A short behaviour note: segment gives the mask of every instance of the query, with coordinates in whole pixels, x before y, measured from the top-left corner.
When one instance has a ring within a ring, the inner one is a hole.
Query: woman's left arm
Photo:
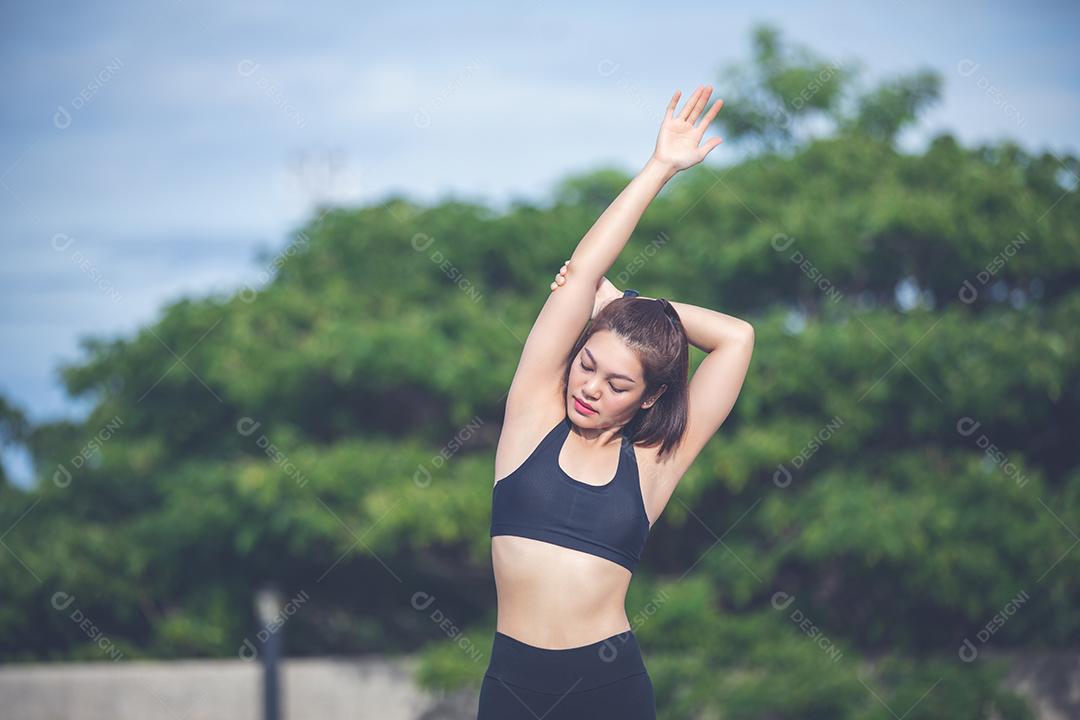
[[[660,480],[666,484],[677,485],[694,460],[730,414],[741,391],[749,366],[755,343],[755,333],[752,325],[746,321],[720,312],[684,303],[669,302],[678,314],[691,343],[708,353],[691,376],[688,389],[688,420],[683,439],[675,449],[670,460],[660,467]]]
[[[728,346],[745,338],[747,334],[753,336],[753,328],[748,322],[736,317],[698,306],[669,300],[669,302],[677,312],[685,330],[690,344],[705,352],[710,353],[722,346]],[[622,292],[606,279],[602,278],[597,288],[594,302],[593,319],[611,300],[621,297]],[[567,271],[570,260],[567,260],[557,273],[550,287],[553,291],[565,284]],[[646,296],[638,295],[639,299],[655,300]]]
[[[689,343],[708,353],[690,379],[688,389],[688,416],[686,430],[680,443],[676,446],[668,460],[658,467],[657,481],[674,489],[708,441],[712,438],[731,412],[744,383],[755,344],[755,330],[749,322],[724,313],[686,303],[668,301],[678,314]],[[618,289],[611,286],[605,289],[602,298],[598,289],[597,303],[600,308],[618,294]],[[565,265],[557,275],[552,289],[557,289],[564,281]],[[638,299],[655,300],[640,295]]]
[[[670,305],[676,310],[686,332],[689,343],[703,351],[709,353],[738,344],[753,336],[753,326],[745,320],[713,310],[693,305],[669,300]],[[645,299],[654,299],[640,296]]]

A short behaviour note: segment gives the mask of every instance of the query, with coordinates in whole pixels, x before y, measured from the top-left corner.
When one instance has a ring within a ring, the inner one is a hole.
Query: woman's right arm
[[[623,291],[620,290],[604,276],[596,288],[591,319],[594,319],[605,306],[612,300],[622,297]],[[565,277],[568,267],[569,259],[562,266],[550,286],[552,292],[566,283]]]
[[[677,173],[701,162],[722,140],[714,137],[702,146],[701,141],[708,127],[723,105],[723,100],[717,100],[699,125],[695,126],[711,96],[711,86],[699,86],[680,112],[674,113],[681,92],[677,90],[668,105],[657,139],[653,153],[642,169],[597,220],[579,243],[571,258],[574,262],[568,280],[576,274],[595,287],[615,262],[647,207],[667,182]]]
[[[538,397],[560,398],[564,371],[568,355],[594,311],[596,292],[606,272],[614,263],[649,202],[675,172],[652,157],[645,167],[611,204],[582,239],[568,262],[565,279],[557,293],[551,293],[539,313],[525,342],[507,398],[506,415],[520,417],[536,410]]]
[[[701,86],[677,115],[675,110],[680,94],[677,90],[670,102],[659,132],[654,152],[643,168],[602,214],[580,241],[572,255],[561,292],[550,294],[527,337],[508,396],[507,412],[511,413],[526,406],[537,394],[560,388],[567,356],[593,311],[596,291],[607,272],[613,265],[650,202],[676,173],[700,162],[720,141],[714,138],[701,146],[703,134],[723,103],[718,99],[698,127],[693,126],[703,111],[711,93],[711,87]]]
[[[594,287],[613,265],[639,222],[645,210],[662,188],[678,172],[674,167],[659,160],[651,156],[643,168],[605,210],[578,244],[571,257],[571,263],[567,279],[572,282],[578,278]]]

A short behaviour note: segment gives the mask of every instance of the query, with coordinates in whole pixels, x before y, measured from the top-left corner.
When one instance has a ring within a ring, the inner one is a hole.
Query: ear
[[[666,384],[662,384],[658,393],[652,398],[644,404],[642,405],[642,409],[646,409],[652,406],[660,397],[666,390],[667,386]]]

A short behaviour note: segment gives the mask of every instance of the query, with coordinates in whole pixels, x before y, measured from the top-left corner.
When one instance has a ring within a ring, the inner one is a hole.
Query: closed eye
[[[613,391],[620,394],[628,391],[626,390],[617,388],[609,382],[609,385]],[[580,367],[587,372],[592,372],[594,368],[587,367],[582,360],[579,364]]]

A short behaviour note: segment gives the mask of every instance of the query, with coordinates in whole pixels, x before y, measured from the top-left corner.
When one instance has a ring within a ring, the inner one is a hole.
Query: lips
[[[590,415],[598,413],[595,409],[585,403],[575,396],[574,398],[575,402],[575,406],[578,411],[584,414]]]

